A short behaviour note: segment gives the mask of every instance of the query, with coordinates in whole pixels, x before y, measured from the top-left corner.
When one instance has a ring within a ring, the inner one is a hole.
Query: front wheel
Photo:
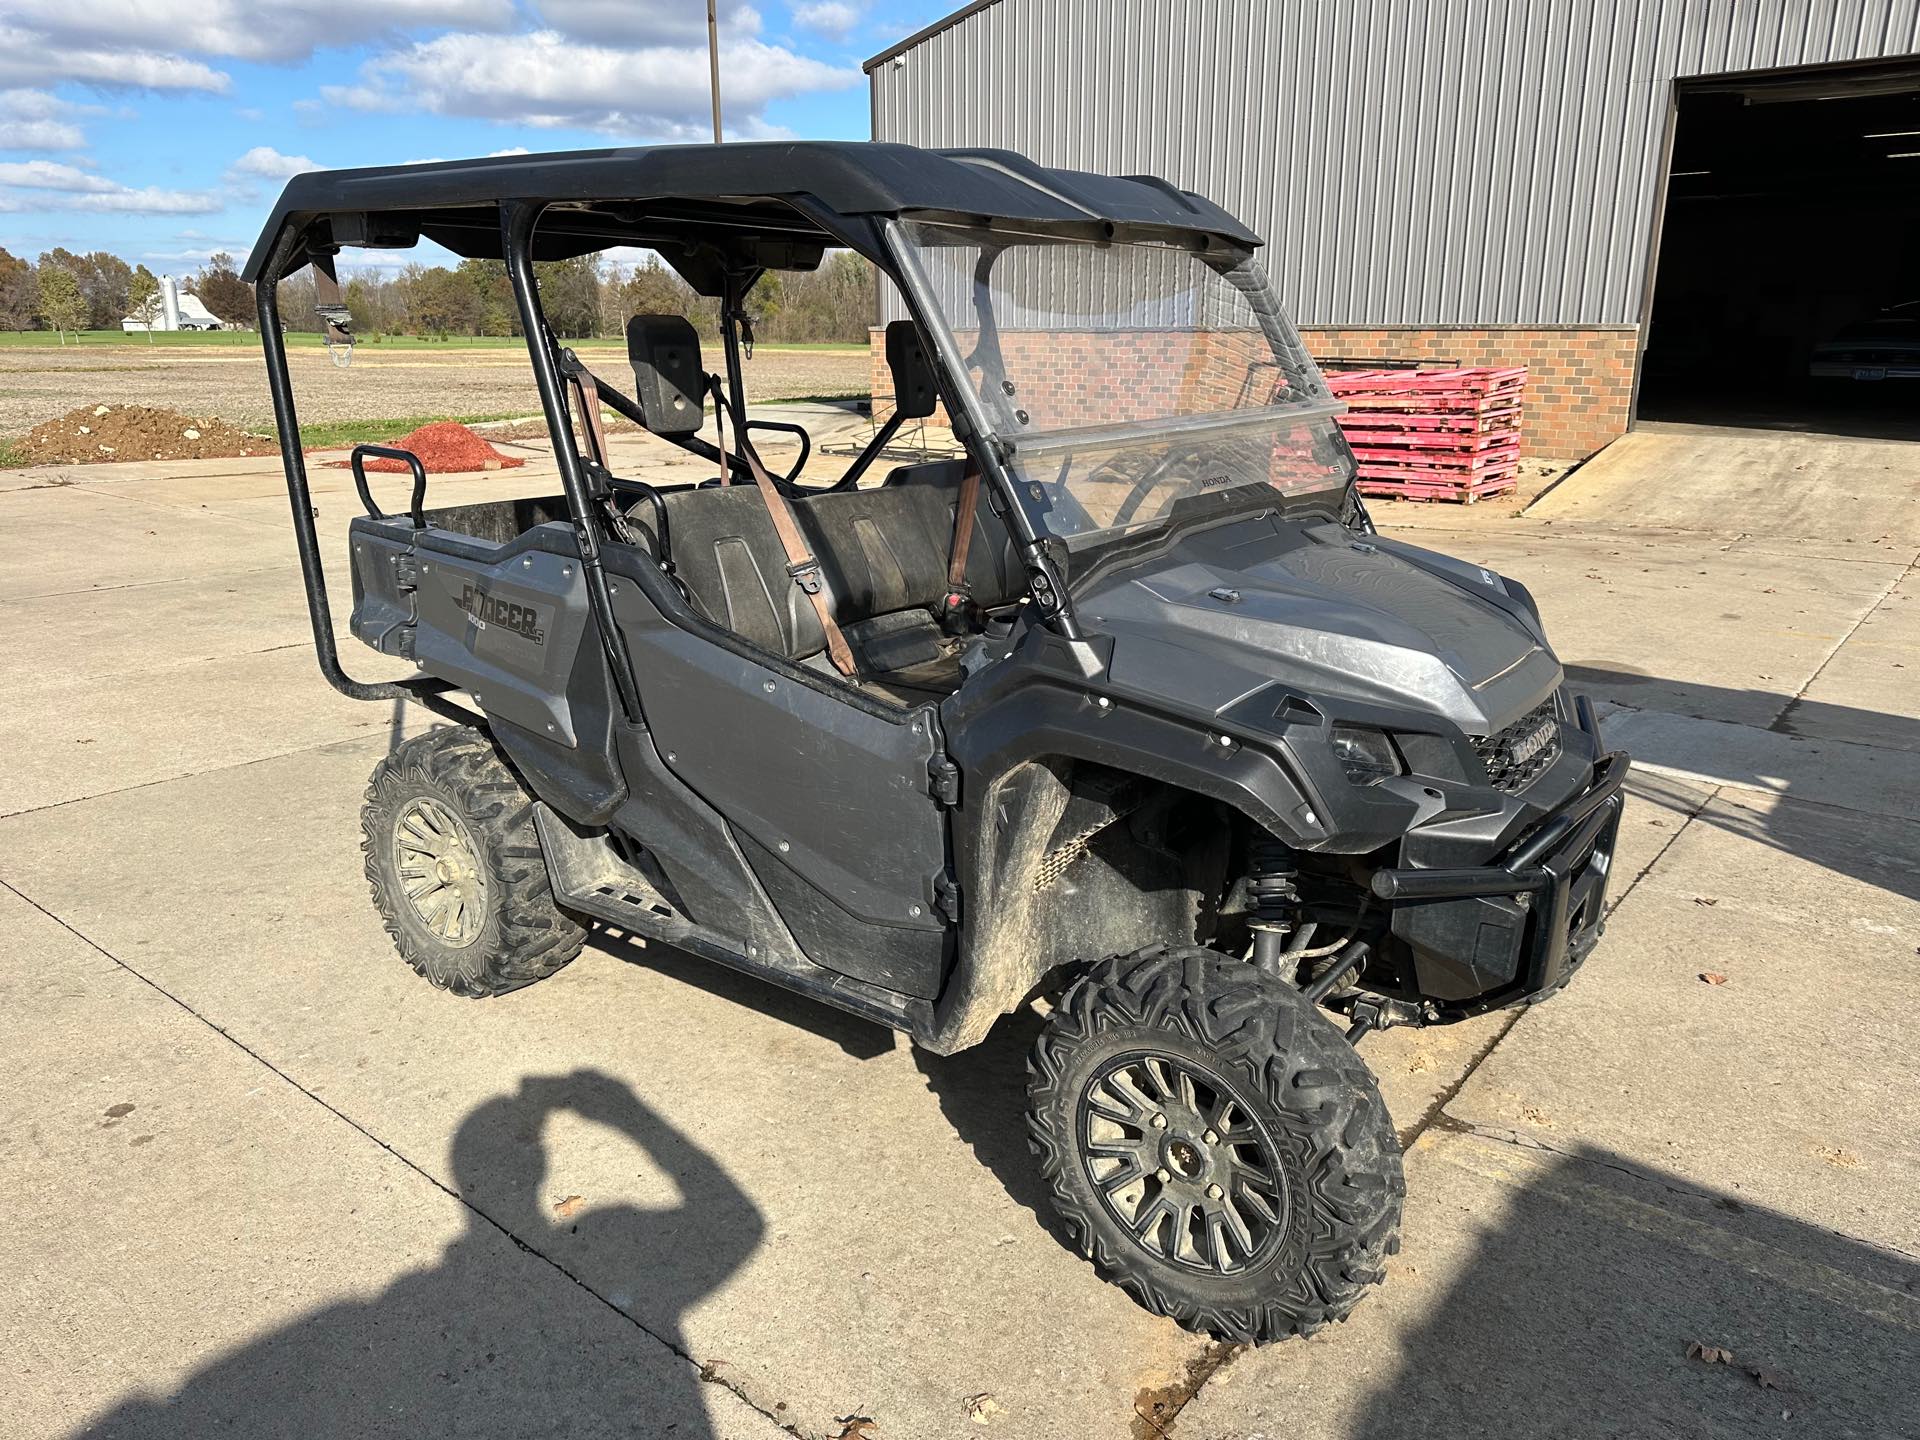
[[[1338,1030],[1296,991],[1241,962],[1204,949],[1160,947],[1103,962],[1069,988],[1040,1037],[1029,1065],[1029,1131],[1057,1209],[1098,1269],[1148,1308],[1194,1330],[1245,1343],[1306,1334],[1347,1316],[1396,1251],[1404,1186],[1399,1146],[1373,1077]]]

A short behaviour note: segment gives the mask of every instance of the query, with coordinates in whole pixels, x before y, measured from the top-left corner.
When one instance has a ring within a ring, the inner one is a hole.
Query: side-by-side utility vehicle
[[[596,923],[690,952],[894,1028],[941,1055],[974,1045],[1009,1011],[1047,1012],[1030,1061],[1030,1140],[1065,1225],[1102,1273],[1182,1325],[1243,1341],[1305,1332],[1347,1314],[1396,1249],[1404,1183],[1395,1133],[1357,1042],[1382,1026],[1441,1024],[1553,994],[1598,938],[1627,759],[1603,750],[1591,709],[1571,698],[1526,588],[1491,571],[1379,536],[1366,518],[1331,396],[1255,258],[1260,239],[1218,207],[1159,179],[1053,171],[1005,151],[779,142],[538,155],[302,175],[289,183],[250,261],[320,668],[348,696],[421,700],[458,722],[398,745],[375,770],[362,815],[372,896],[403,958],[435,986],[492,997],[558,971]],[[341,250],[425,242],[504,263],[553,445],[561,493],[429,509],[419,469],[382,510],[355,452],[364,515],[351,522],[352,631],[407,678],[356,682],[338,660],[278,315],[277,282],[309,266],[333,342],[351,340],[334,266]],[[860,454],[834,459],[789,422],[748,416],[742,377],[751,291],[768,272],[808,270],[842,246],[871,261],[888,296],[878,432]],[[625,327],[632,381],[596,375],[545,321],[537,265],[617,247],[648,247],[717,306],[717,367],[685,317],[636,314]],[[709,463],[648,470],[694,483],[645,483],[611,463],[602,406]],[[875,465],[907,420],[951,427],[955,458]]]

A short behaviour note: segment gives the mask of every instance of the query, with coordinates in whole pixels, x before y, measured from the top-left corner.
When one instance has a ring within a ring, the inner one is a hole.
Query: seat
[[[822,494],[793,501],[794,512],[835,598],[835,616],[854,652],[862,680],[906,705],[949,693],[961,682],[955,645],[940,631],[933,612],[946,593],[948,559],[963,467],[958,461],[902,467],[877,489]],[[675,571],[702,616],[756,645],[800,664],[819,656],[826,647],[817,616],[788,573],[786,559],[760,496],[748,486],[672,491],[663,496]],[[1004,526],[977,507],[968,560],[969,583],[977,603],[990,609],[1013,602],[1024,591],[1024,571]],[[646,548],[658,553],[649,518],[641,511],[631,522]]]

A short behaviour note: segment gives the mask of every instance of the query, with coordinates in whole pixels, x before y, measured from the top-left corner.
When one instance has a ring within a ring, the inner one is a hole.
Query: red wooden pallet
[[[1527,373],[1525,367],[1443,370],[1379,370],[1343,372],[1327,376],[1330,389],[1337,394],[1356,392],[1372,395],[1403,393],[1435,394],[1444,393],[1485,394],[1503,387],[1518,387],[1525,384]]]
[[[1472,453],[1508,446],[1517,448],[1519,441],[1518,430],[1508,429],[1477,433],[1454,431],[1382,431],[1369,426],[1342,425],[1343,431],[1356,452],[1363,446],[1399,450]]]
[[[1520,414],[1527,371],[1518,367],[1435,371],[1357,371],[1329,376],[1330,389],[1349,406],[1339,422],[1356,459],[1359,484],[1364,494],[1423,500],[1452,500],[1468,503],[1515,488],[1520,447]]]
[[[1405,499],[1419,501],[1446,501],[1471,504],[1483,498],[1507,492],[1515,488],[1516,479],[1510,476],[1503,479],[1483,480],[1470,485],[1422,483],[1418,482],[1390,482],[1362,479],[1358,485],[1364,496]]]
[[[1510,402],[1469,412],[1410,410],[1387,410],[1355,405],[1349,400],[1350,412],[1341,422],[1344,428],[1362,428],[1373,430],[1473,433],[1499,429],[1514,430],[1519,424],[1520,405]]]

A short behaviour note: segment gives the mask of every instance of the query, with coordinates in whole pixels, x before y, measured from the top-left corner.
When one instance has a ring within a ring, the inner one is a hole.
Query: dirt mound
[[[135,405],[113,406],[79,407],[28,432],[15,446],[29,464],[105,462],[139,460],[206,459],[275,454],[278,450],[273,440],[249,433],[223,420],[191,417],[172,410]]]
[[[495,470],[521,467],[525,459],[505,456],[465,425],[451,421],[428,424],[391,443],[393,447],[409,451],[419,458],[427,472],[432,474]],[[372,472],[404,473],[410,469],[404,461],[374,458],[365,462],[365,470]],[[350,461],[330,461],[336,467],[349,465]]]

